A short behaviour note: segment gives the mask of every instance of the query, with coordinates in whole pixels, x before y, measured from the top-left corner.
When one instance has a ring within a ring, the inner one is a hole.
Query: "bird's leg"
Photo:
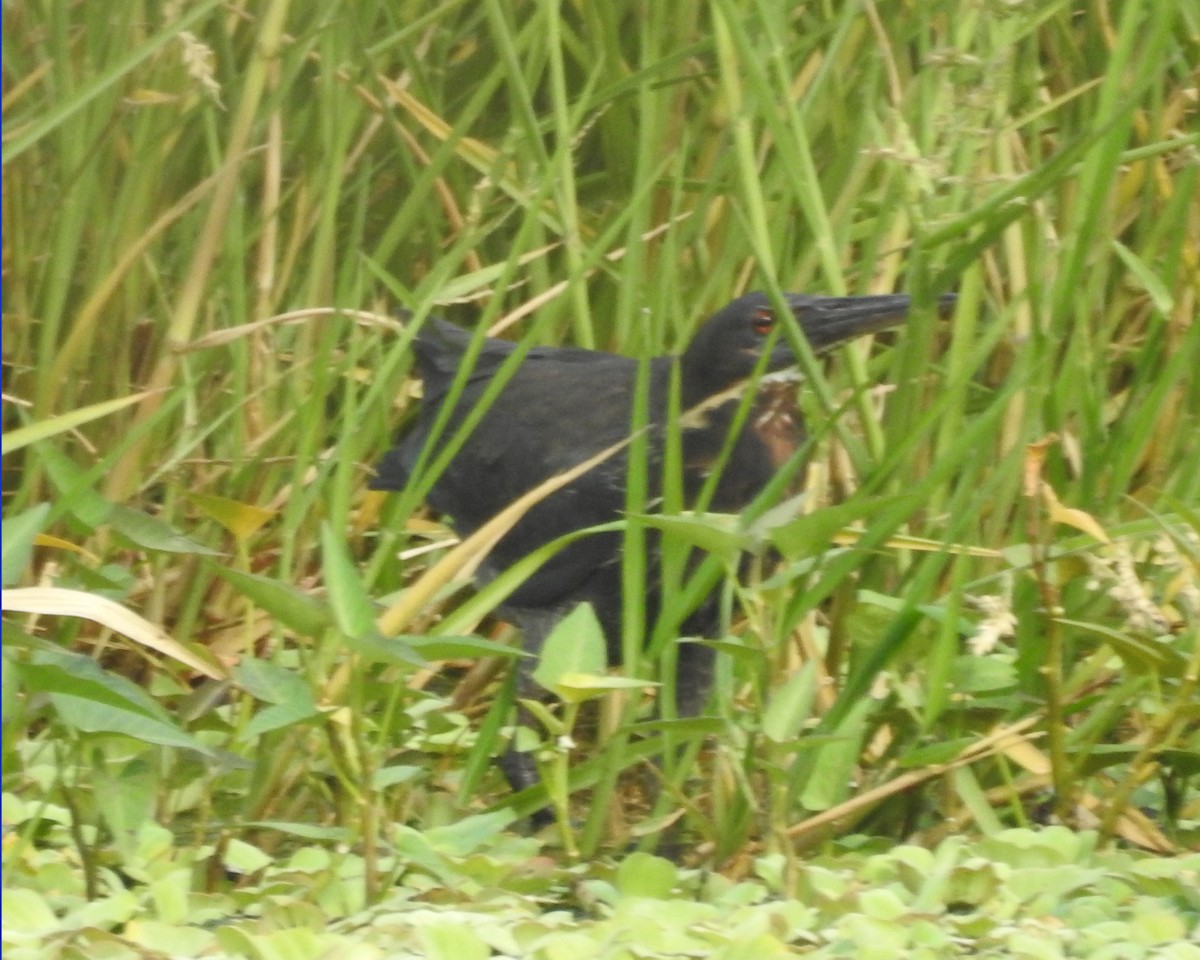
[[[715,661],[715,649],[704,643],[687,642],[679,645],[677,656],[675,695],[677,715],[682,719],[699,716],[706,704],[712,686]]]
[[[516,665],[516,726],[538,730],[542,726],[529,709],[524,706],[522,700],[544,700],[548,695],[533,678],[546,639],[562,616],[562,611],[558,609],[511,608],[501,611],[502,615],[512,620],[520,631],[522,649],[528,656],[518,658]],[[515,793],[542,783],[534,752],[517,750],[515,734],[499,762],[506,779]],[[554,816],[550,807],[543,807],[531,814],[530,823],[536,830],[553,822]]]

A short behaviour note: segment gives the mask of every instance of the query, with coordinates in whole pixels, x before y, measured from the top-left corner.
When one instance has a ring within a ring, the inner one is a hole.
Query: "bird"
[[[737,514],[752,503],[804,443],[804,425],[795,401],[797,384],[770,376],[796,367],[797,357],[782,329],[775,302],[785,304],[814,353],[821,354],[846,341],[897,325],[907,319],[912,301],[903,294],[840,297],[786,293],[777,302],[758,290],[735,298],[702,323],[681,354],[650,358],[647,403],[649,500],[660,496],[662,464],[672,410],[679,412],[683,502],[692,507],[707,484],[706,511]],[[522,494],[632,435],[639,360],[598,350],[534,346],[520,360],[428,492],[426,500],[460,536],[467,537]],[[403,491],[453,437],[517,347],[515,342],[485,337],[447,416],[442,413],[474,339],[470,331],[430,316],[412,340],[423,396],[418,422],[379,461],[372,489]],[[536,655],[554,626],[581,603],[590,602],[604,633],[610,665],[620,663],[622,650],[622,532],[609,530],[575,539],[511,592],[497,612],[520,630],[523,650]],[[562,536],[620,519],[627,504],[628,449],[621,450],[532,507],[496,544],[475,576],[486,582],[533,551]],[[690,717],[701,713],[711,686],[714,652],[707,644],[687,643],[679,646],[675,689],[677,714]],[[714,638],[721,623],[716,589],[679,624],[678,636]],[[538,773],[530,755],[509,749],[500,764],[514,791],[537,784]],[[660,608],[659,590],[651,583],[644,599],[647,637]],[[531,694],[534,659],[522,658],[517,685],[523,696]],[[756,390],[748,411],[736,416],[746,389]],[[946,294],[937,303],[943,314],[953,306],[954,294]],[[715,481],[709,477],[725,450],[725,461]],[[672,382],[680,395],[672,405]],[[658,550],[653,534],[648,549]]]

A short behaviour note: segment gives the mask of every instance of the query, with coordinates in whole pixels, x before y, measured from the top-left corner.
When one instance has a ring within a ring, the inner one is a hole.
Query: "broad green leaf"
[[[495,656],[510,658],[529,656],[517,647],[511,644],[497,642],[474,636],[439,636],[428,637],[417,635],[402,635],[393,639],[406,643],[418,655],[428,661]]]
[[[376,770],[372,778],[373,789],[382,790],[401,784],[419,781],[426,773],[424,766],[401,764],[381,768]]]
[[[623,859],[617,868],[615,882],[618,891],[624,896],[643,897],[662,899],[671,897],[679,878],[678,868],[669,860],[643,852],[634,852]]]
[[[333,844],[344,844],[351,839],[349,828],[316,824],[271,820],[259,820],[255,821],[245,821],[242,825],[248,828],[259,828],[285,834],[307,840],[323,841]]]
[[[254,873],[270,865],[273,861],[272,857],[257,847],[235,838],[228,843],[223,849],[222,863],[226,868],[242,874],[249,874]]]
[[[162,768],[157,752],[143,750],[125,763],[117,764],[107,757],[96,754],[92,765],[97,807],[123,856],[128,862],[136,852],[139,832],[154,821],[155,809],[159,792],[165,785],[161,776]]]
[[[399,637],[388,637],[373,628],[360,636],[344,635],[346,646],[369,661],[402,664],[415,667],[428,667],[428,661],[415,650],[410,643]]]
[[[1134,669],[1160,671],[1168,676],[1175,677],[1181,676],[1187,665],[1184,655],[1168,642],[1142,637],[1128,631],[1118,630],[1106,625],[1063,618],[1055,618],[1057,623],[1074,628],[1101,639],[1109,644],[1129,667]]]
[[[277,515],[278,511],[264,509],[256,505],[242,502],[229,498],[184,490],[183,496],[209,517],[215,520],[232,533],[237,540],[244,541],[250,537]]]
[[[772,692],[763,717],[763,733],[772,740],[778,743],[788,742],[796,738],[811,715],[817,687],[817,660],[808,660],[801,669],[791,676],[778,688]]]
[[[770,532],[770,541],[785,557],[792,558],[822,553],[830,547],[839,532],[853,523],[863,520],[887,508],[908,500],[916,502],[914,497],[897,497],[870,499],[859,498],[846,503],[826,507],[779,526]]]
[[[45,693],[64,693],[143,715],[163,722],[169,722],[170,714],[140,686],[118,674],[107,671],[89,657],[64,651],[40,651],[33,654],[30,661],[15,664],[28,689]]]
[[[139,956],[164,956],[197,957],[217,954],[217,937],[215,930],[186,923],[167,923],[141,915],[142,909],[139,900],[136,921],[128,926],[125,938],[137,946]],[[94,925],[101,929],[115,929],[119,924],[98,922]]]
[[[213,752],[175,723],[164,709],[138,686],[123,677],[107,672],[89,658],[73,654],[55,654],[40,652],[29,662],[15,664],[17,672],[27,689],[47,694],[64,722],[69,726],[86,733],[108,732],[121,733],[145,742],[188,748],[209,755]]]
[[[959,737],[921,746],[907,752],[898,759],[898,765],[903,768],[917,768],[942,764],[952,761],[976,741],[976,737]]]
[[[50,699],[63,722],[68,726],[85,733],[113,733],[122,734],[143,742],[188,749],[207,755],[214,755],[214,751],[177,726],[149,717],[144,714],[87,698],[61,693],[52,693]]]
[[[422,955],[430,960],[487,960],[494,955],[492,950],[481,938],[473,927],[447,920],[442,922],[423,924],[417,929],[417,936],[423,947]]]
[[[246,657],[232,671],[232,679],[247,692],[260,701],[275,704],[294,702],[307,703],[315,707],[315,698],[310,684],[305,677],[295,671],[263,659]]]
[[[548,690],[555,691],[562,677],[567,674],[602,674],[607,667],[606,646],[602,628],[590,604],[582,603],[559,621],[551,631],[540,653],[539,664],[533,675],[534,680]]]
[[[1169,289],[1158,274],[1140,257],[1127,246],[1114,237],[1111,241],[1113,248],[1132,274],[1151,297],[1157,310],[1165,316],[1169,316],[1174,311],[1174,299]]]
[[[20,934],[39,934],[49,935],[59,929],[60,921],[45,899],[36,891],[26,888],[5,888],[0,894],[5,929]]]
[[[375,632],[375,620],[374,607],[364,586],[358,570],[349,554],[344,537],[334,531],[328,523],[324,523],[321,529],[322,567],[329,603],[338,627],[345,636],[359,638]]]
[[[218,563],[209,563],[209,569],[232,585],[241,593],[285,626],[303,636],[316,637],[334,624],[332,612],[323,600],[303,591],[291,583],[234,569]]]
[[[180,532],[161,519],[122,504],[114,504],[108,515],[108,521],[115,530],[139,546],[147,549],[169,553],[192,554],[207,556],[221,556],[221,551],[207,546]]]
[[[71,911],[65,920],[78,929],[94,928],[104,930],[114,929],[135,921],[134,927],[141,926],[137,921],[144,908],[144,900],[131,890],[121,890],[115,894],[85,903],[76,910]],[[172,945],[172,949],[178,949],[179,943],[178,938]]]
[[[216,938],[224,953],[218,955],[260,958],[264,960],[318,960],[328,954],[323,945],[321,933],[309,927],[297,927],[269,930],[261,933],[250,927],[245,928],[223,925],[216,929]]]
[[[637,517],[648,526],[660,530],[666,536],[700,548],[732,564],[741,552],[752,550],[756,541],[753,535],[739,528],[739,519],[736,515],[712,513],[667,516],[648,514]]]
[[[465,817],[451,824],[426,830],[425,835],[431,845],[441,853],[449,856],[460,857],[471,855],[498,838],[514,818],[511,810],[504,809]]]
[[[852,707],[833,733],[830,741],[820,747],[812,767],[812,773],[801,794],[801,803],[808,811],[826,811],[846,799],[852,787],[852,780],[860,755],[867,727],[867,718],[876,708],[876,703],[869,698],[864,698]]]
[[[31,557],[35,539],[42,529],[50,510],[50,504],[41,503],[15,516],[5,518],[2,527],[2,586],[8,587],[17,582],[28,566]]]
[[[261,709],[238,731],[238,738],[244,742],[251,741],[265,733],[280,729],[285,729],[312,720],[322,714],[312,699],[307,698],[275,704]]]
[[[660,685],[655,682],[633,678],[595,674],[567,672],[560,675],[551,689],[559,698],[568,703],[577,703],[596,698],[614,690],[639,689]]]
[[[998,656],[981,656],[964,655],[955,658],[949,682],[955,691],[964,694],[982,694],[1011,689],[1017,685],[1017,673],[1013,664]]]
[[[101,527],[108,520],[114,505],[92,487],[100,475],[94,471],[90,471],[65,454],[55,444],[48,444],[38,449],[39,462],[45,469],[58,494],[54,502],[56,510],[65,509],[87,526],[93,529]]]

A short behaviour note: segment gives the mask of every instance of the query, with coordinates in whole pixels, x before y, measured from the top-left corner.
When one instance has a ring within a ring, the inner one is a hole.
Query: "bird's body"
[[[651,502],[658,495],[674,378],[679,384],[678,410],[690,411],[680,418],[684,504],[692,506],[727,444],[733,443],[705,509],[738,513],[754,500],[801,445],[804,430],[794,403],[796,385],[759,380],[758,392],[734,439],[729,438],[745,382],[756,372],[779,371],[794,364],[796,357],[776,326],[773,307],[765,295],[754,292],[732,302],[702,325],[684,354],[649,360],[647,477]],[[449,517],[457,533],[467,536],[528,490],[626,438],[636,429],[633,406],[640,363],[630,358],[576,348],[532,348],[521,361],[429,492],[428,503]],[[611,662],[619,661],[621,646],[621,534],[609,532],[579,538],[512,592],[501,612],[523,630],[525,649],[537,652],[553,624],[580,602],[591,602],[605,632]],[[482,573],[489,577],[559,536],[618,519],[626,507],[628,454],[623,450],[533,507],[494,548]],[[436,319],[427,323],[414,341],[418,365],[425,389],[419,425],[382,459],[374,488],[403,490],[418,465],[472,338],[465,330]],[[907,315],[910,300],[904,296],[833,298],[788,295],[785,299],[814,351],[820,352],[853,337],[895,325]],[[487,338],[430,455],[437,452],[463,422],[515,348],[514,343]],[[700,644],[681,647],[677,695],[681,714],[698,712],[708,691],[712,652]],[[680,635],[711,636],[718,625],[715,600],[708,598],[680,627]],[[515,787],[537,780],[531,765],[514,762],[505,765]],[[657,590],[650,588],[645,603],[649,628],[658,612]]]
[[[432,507],[451,517],[455,531],[467,536],[529,489],[630,436],[634,429],[633,393],[638,370],[637,360],[598,351],[536,348],[526,356],[427,497]],[[627,451],[620,451],[558,493],[535,505],[498,544],[488,559],[484,574],[497,572],[557,537],[619,518],[626,506]],[[381,461],[376,487],[402,490],[414,468],[470,339],[464,331],[440,320],[417,340],[417,352],[425,387],[424,412],[416,429]],[[596,571],[619,559],[620,533],[610,533],[577,540],[521,585],[508,599],[509,607],[550,607],[572,599]],[[792,418],[796,434],[781,443],[777,435],[770,446],[759,441],[752,428],[763,412],[751,411],[730,459],[739,467],[723,474],[708,508],[731,513],[746,506],[800,442],[799,420]],[[720,452],[737,399],[705,413],[706,429],[683,429],[685,499],[691,502]],[[672,367],[678,358],[660,357],[650,360],[648,408],[650,500],[657,496]],[[512,342],[488,339],[441,437],[451,438],[513,349]],[[601,602],[596,609],[602,621],[612,621],[608,610],[621,605]]]
[[[531,350],[430,492],[427,500],[435,509],[450,516],[457,533],[468,535],[529,489],[627,437],[630,431],[630,397],[626,391],[636,375],[637,361],[596,351],[535,349]],[[562,491],[534,506],[498,544],[487,560],[487,571],[499,571],[557,536],[616,519],[623,507],[626,458],[622,452],[578,479]],[[443,370],[440,362],[460,360],[469,337],[452,325],[437,321],[433,331],[423,331],[416,347],[426,393],[422,418],[414,432],[382,460],[377,484],[386,489],[402,489],[430,435],[435,413],[454,376],[454,369]],[[577,587],[599,546],[582,539],[521,585],[508,600],[514,606],[550,606]],[[515,345],[506,341],[488,340],[442,434],[443,441],[453,435]]]

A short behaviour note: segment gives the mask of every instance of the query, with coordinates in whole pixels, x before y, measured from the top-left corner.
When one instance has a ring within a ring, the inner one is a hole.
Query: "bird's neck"
[[[723,382],[723,378],[714,376],[713,367],[704,356],[698,357],[686,352],[681,356],[672,359],[678,370],[682,408],[686,410],[697,405],[704,403],[714,396],[723,394],[728,390],[737,386],[737,383]]]

